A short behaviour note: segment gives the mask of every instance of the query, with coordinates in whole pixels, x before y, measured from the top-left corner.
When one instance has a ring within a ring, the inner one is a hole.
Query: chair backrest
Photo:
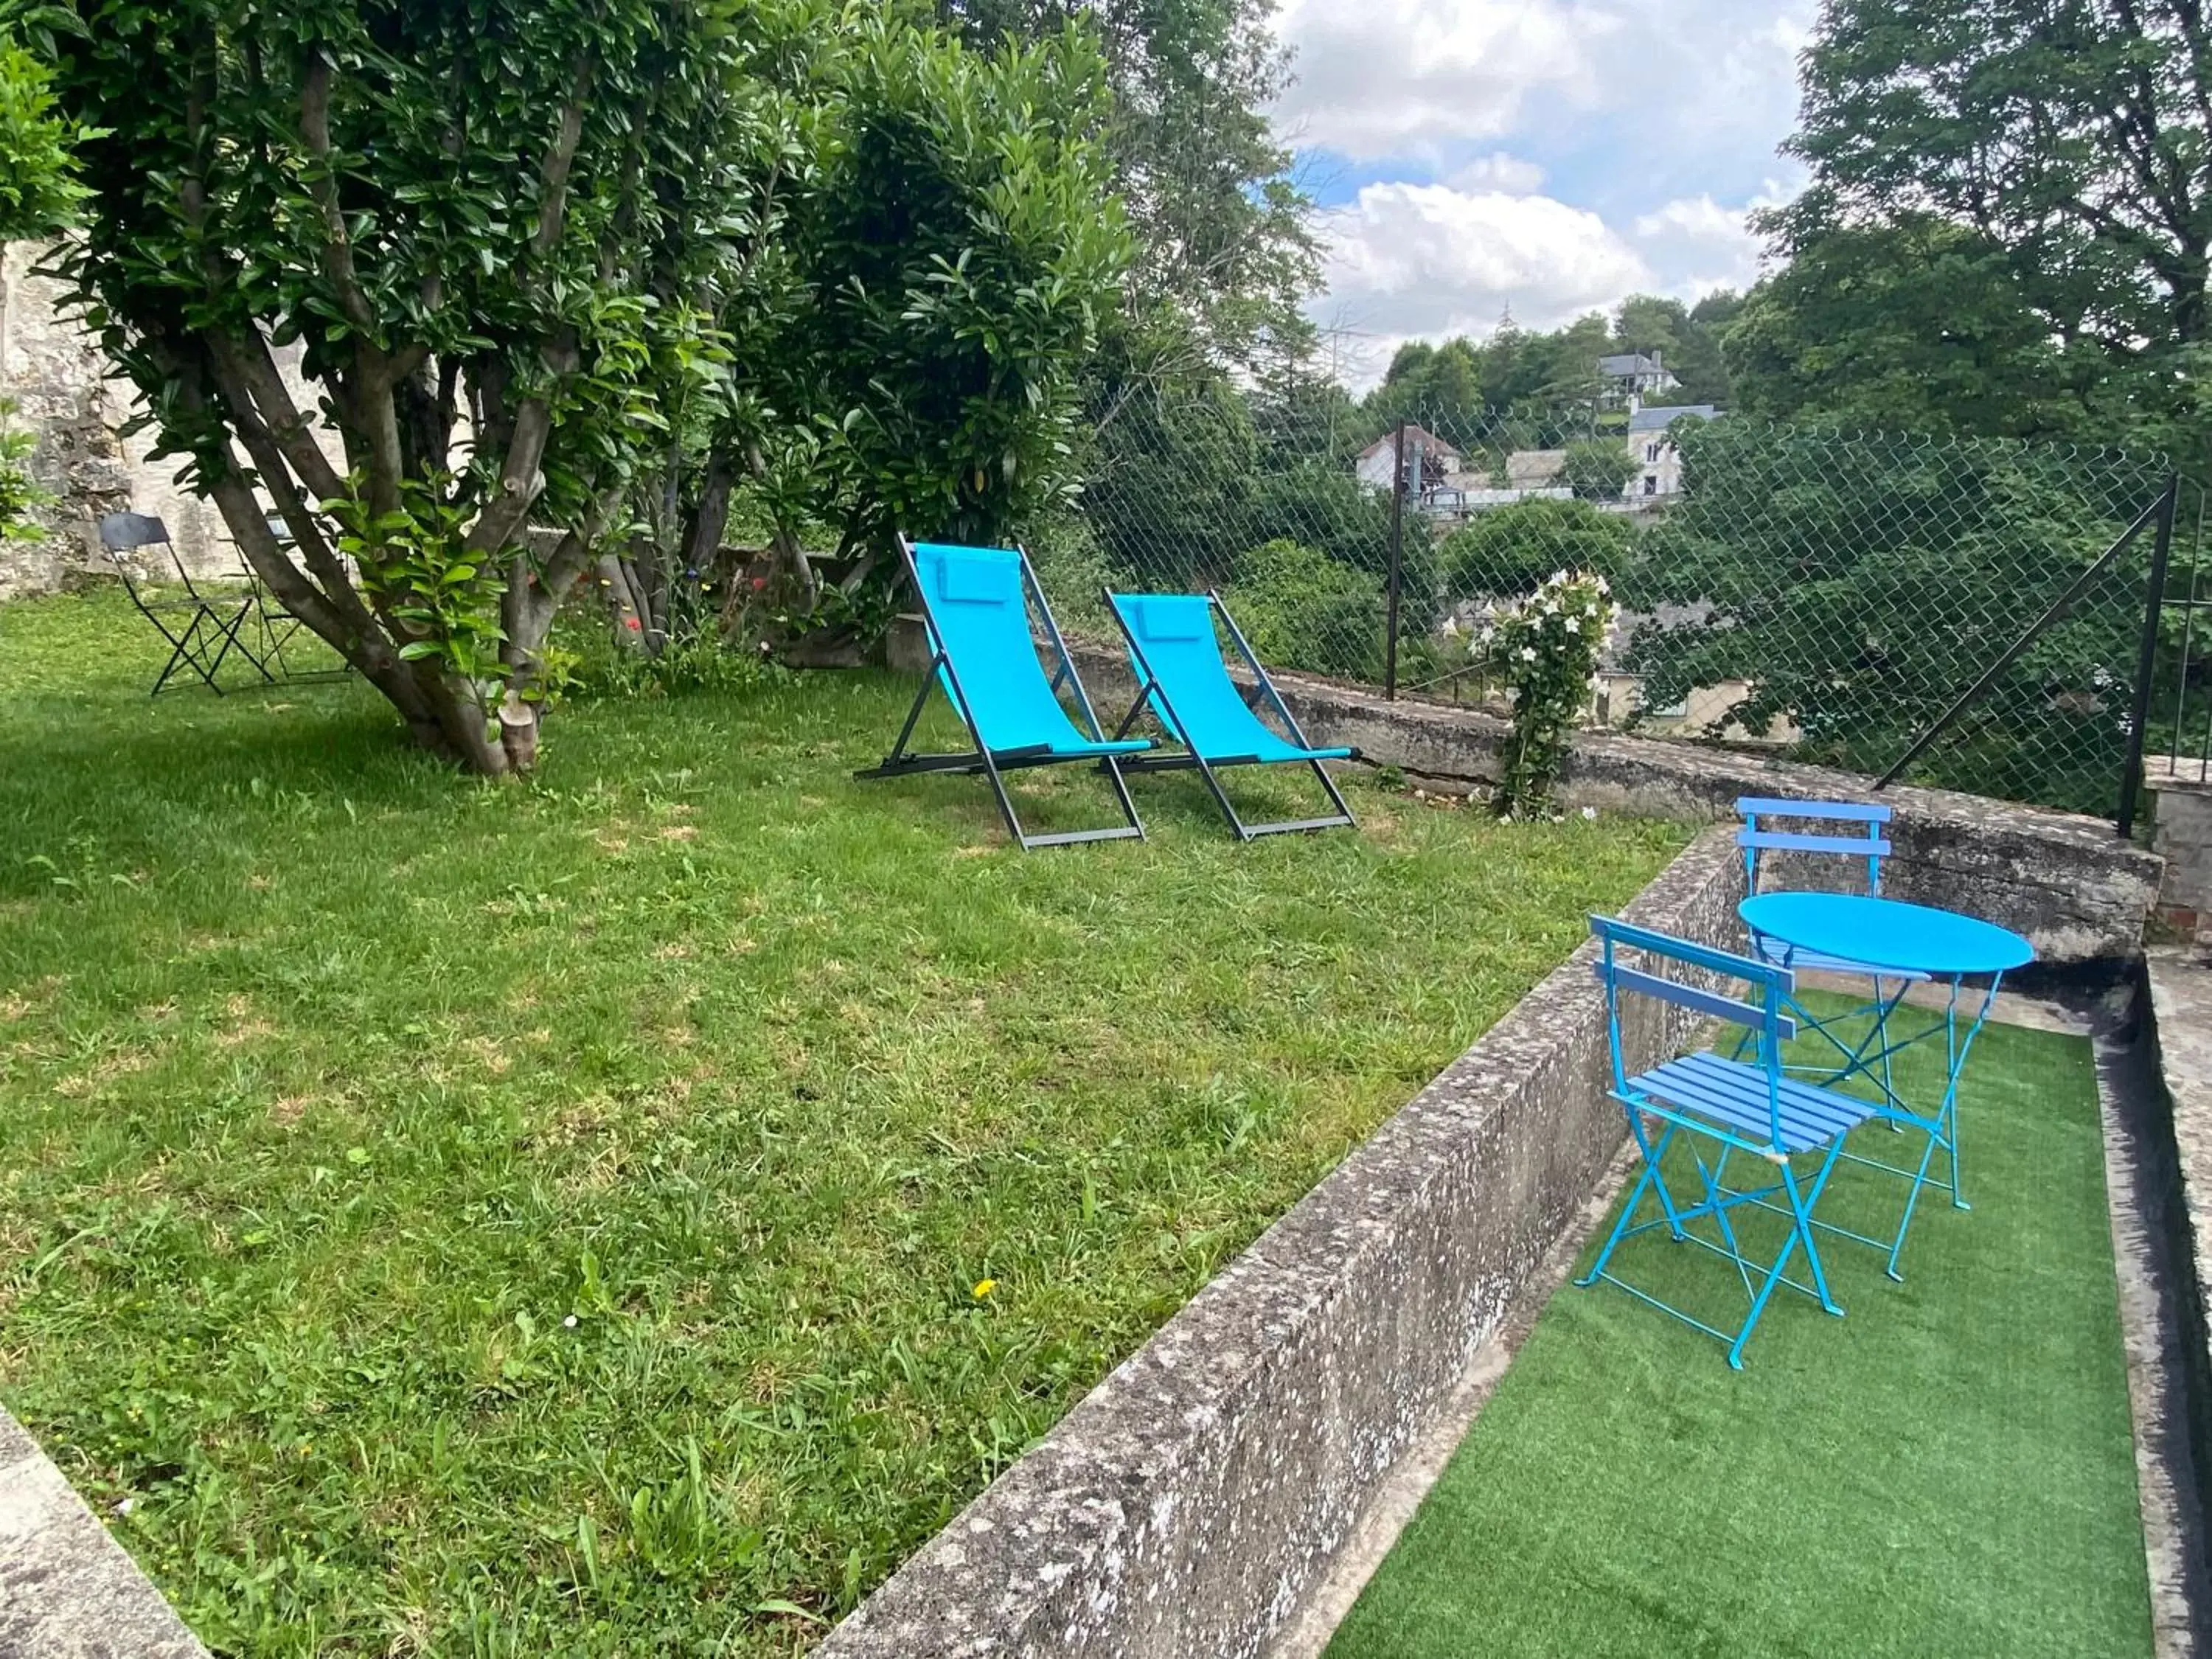
[[[1109,591],[1104,595],[1122,625],[1139,678],[1157,684],[1149,700],[1155,714],[1172,737],[1199,753],[1230,754],[1248,737],[1260,716],[1231,674],[1215,625],[1216,617],[1252,675],[1261,695],[1273,708],[1293,743],[1310,747],[1304,733],[1218,594],[1120,594]]]
[[[1108,599],[1126,628],[1139,678],[1171,688],[1172,705],[1156,689],[1149,701],[1164,727],[1184,746],[1197,750],[1210,734],[1247,731],[1252,713],[1226,669],[1216,633],[1212,598],[1205,595],[1109,594]],[[1218,745],[1208,744],[1205,752],[1219,752]]]
[[[104,548],[112,553],[132,551],[149,545],[159,544],[167,547],[172,544],[165,525],[161,518],[129,512],[118,512],[103,516],[98,522],[98,532]]]
[[[1103,736],[1040,592],[1035,589],[1024,556],[1018,550],[974,548],[951,544],[916,544],[906,548],[945,690],[986,749],[997,752],[1048,749],[1088,739],[1077,732],[1042,664],[1030,624],[1028,602],[1035,597],[1061,661],[1060,668],[1091,726],[1091,738]]]
[[[1745,823],[1735,838],[1745,860],[1748,891],[1759,892],[1760,854],[1773,851],[1844,856],[1865,860],[1867,895],[1879,897],[1882,860],[1893,850],[1882,829],[1892,820],[1892,809],[1887,805],[1746,797],[1737,799],[1736,810]],[[1760,822],[1778,817],[1813,823],[1860,825],[1859,834],[1780,832]]]
[[[148,547],[159,546],[167,553],[171,563],[192,599],[198,598],[161,519],[126,511],[103,515],[97,526],[100,538],[133,605],[143,612],[148,611],[149,600],[136,571],[125,555]],[[167,577],[155,576],[156,601],[161,599],[158,585],[167,582]]]
[[[1767,1075],[1771,1133],[1776,1144],[1781,1140],[1779,1097],[1784,1077],[1782,1045],[1796,1036],[1796,1022],[1783,1011],[1795,990],[1795,975],[1787,969],[1606,917],[1593,915],[1589,925],[1602,950],[1594,970],[1607,997],[1610,1052],[1616,1091],[1626,1091],[1629,1074],[1623,1054],[1620,1002],[1623,993],[1650,997],[1750,1029],[1759,1036],[1759,1063]],[[1750,988],[1746,999],[1672,976],[1687,973],[1742,982]],[[1620,959],[1626,950],[1641,953],[1641,965],[1632,967]]]

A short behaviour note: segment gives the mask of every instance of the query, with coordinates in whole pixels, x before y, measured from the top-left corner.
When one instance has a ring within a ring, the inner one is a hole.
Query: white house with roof
[[[1419,425],[1407,424],[1404,434],[1406,464],[1409,474],[1418,453],[1422,494],[1444,487],[1448,475],[1463,471],[1465,459],[1460,450]],[[1395,428],[1361,452],[1356,461],[1356,473],[1362,483],[1385,494],[1395,489],[1397,479],[1397,434]]]
[[[1610,402],[1634,408],[1641,398],[1677,388],[1681,382],[1663,363],[1662,352],[1656,349],[1648,353],[1635,352],[1600,356],[1597,368]]]
[[[1668,496],[1681,489],[1681,461],[1678,447],[1668,435],[1668,429],[1678,418],[1713,419],[1720,411],[1711,404],[1680,406],[1632,409],[1628,421],[1626,443],[1638,468],[1625,491],[1630,498]]]

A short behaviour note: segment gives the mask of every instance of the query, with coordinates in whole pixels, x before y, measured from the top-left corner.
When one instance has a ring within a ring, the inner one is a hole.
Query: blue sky
[[[1521,324],[1547,328],[1639,290],[1694,297],[1756,277],[1759,246],[1743,224],[1747,211],[1795,193],[1802,171],[1775,151],[1796,118],[1795,57],[1810,30],[1816,0],[1281,0],[1278,32],[1293,53],[1297,80],[1273,112],[1278,133],[1297,151],[1300,174],[1322,205],[1322,228],[1330,246],[1327,292],[1312,308],[1323,325],[1341,330],[1340,371],[1357,387],[1375,380],[1401,340],[1488,331],[1507,305]]]

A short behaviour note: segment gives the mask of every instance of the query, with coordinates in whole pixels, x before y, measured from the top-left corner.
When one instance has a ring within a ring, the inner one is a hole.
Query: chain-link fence
[[[1486,646],[1492,620],[1563,567],[1606,574],[1622,606],[1588,711],[1592,724],[1739,745],[1879,775],[1994,665],[2002,669],[1906,771],[1908,780],[2104,814],[2117,805],[2154,538],[2141,535],[2092,576],[2093,567],[2167,485],[2160,458],[2081,447],[1785,428],[1701,408],[1576,409],[1550,418],[1425,410],[1382,427],[1340,399],[1291,407],[1225,398],[1129,405],[1103,429],[1079,511],[1034,538],[1043,580],[1068,628],[1112,636],[1096,598],[1103,584],[1182,592],[1217,586],[1269,665],[1387,687],[1397,695],[1503,707]],[[2071,602],[2008,665],[2005,654],[2069,592]],[[2197,521],[2192,494],[2180,513],[2185,538]]]

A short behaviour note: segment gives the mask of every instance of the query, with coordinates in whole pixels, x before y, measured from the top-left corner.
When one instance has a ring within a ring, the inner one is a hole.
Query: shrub
[[[1603,513],[1586,501],[1534,499],[1486,512],[1444,540],[1437,556],[1447,592],[1456,597],[1515,598],[1534,592],[1552,573],[1563,568],[1596,574],[1617,581],[1628,571],[1637,532],[1624,515]]]
[[[1267,665],[1370,681],[1381,677],[1386,612],[1382,583],[1378,578],[1294,541],[1279,538],[1247,551],[1237,559],[1230,598],[1231,611],[1259,658]]]

